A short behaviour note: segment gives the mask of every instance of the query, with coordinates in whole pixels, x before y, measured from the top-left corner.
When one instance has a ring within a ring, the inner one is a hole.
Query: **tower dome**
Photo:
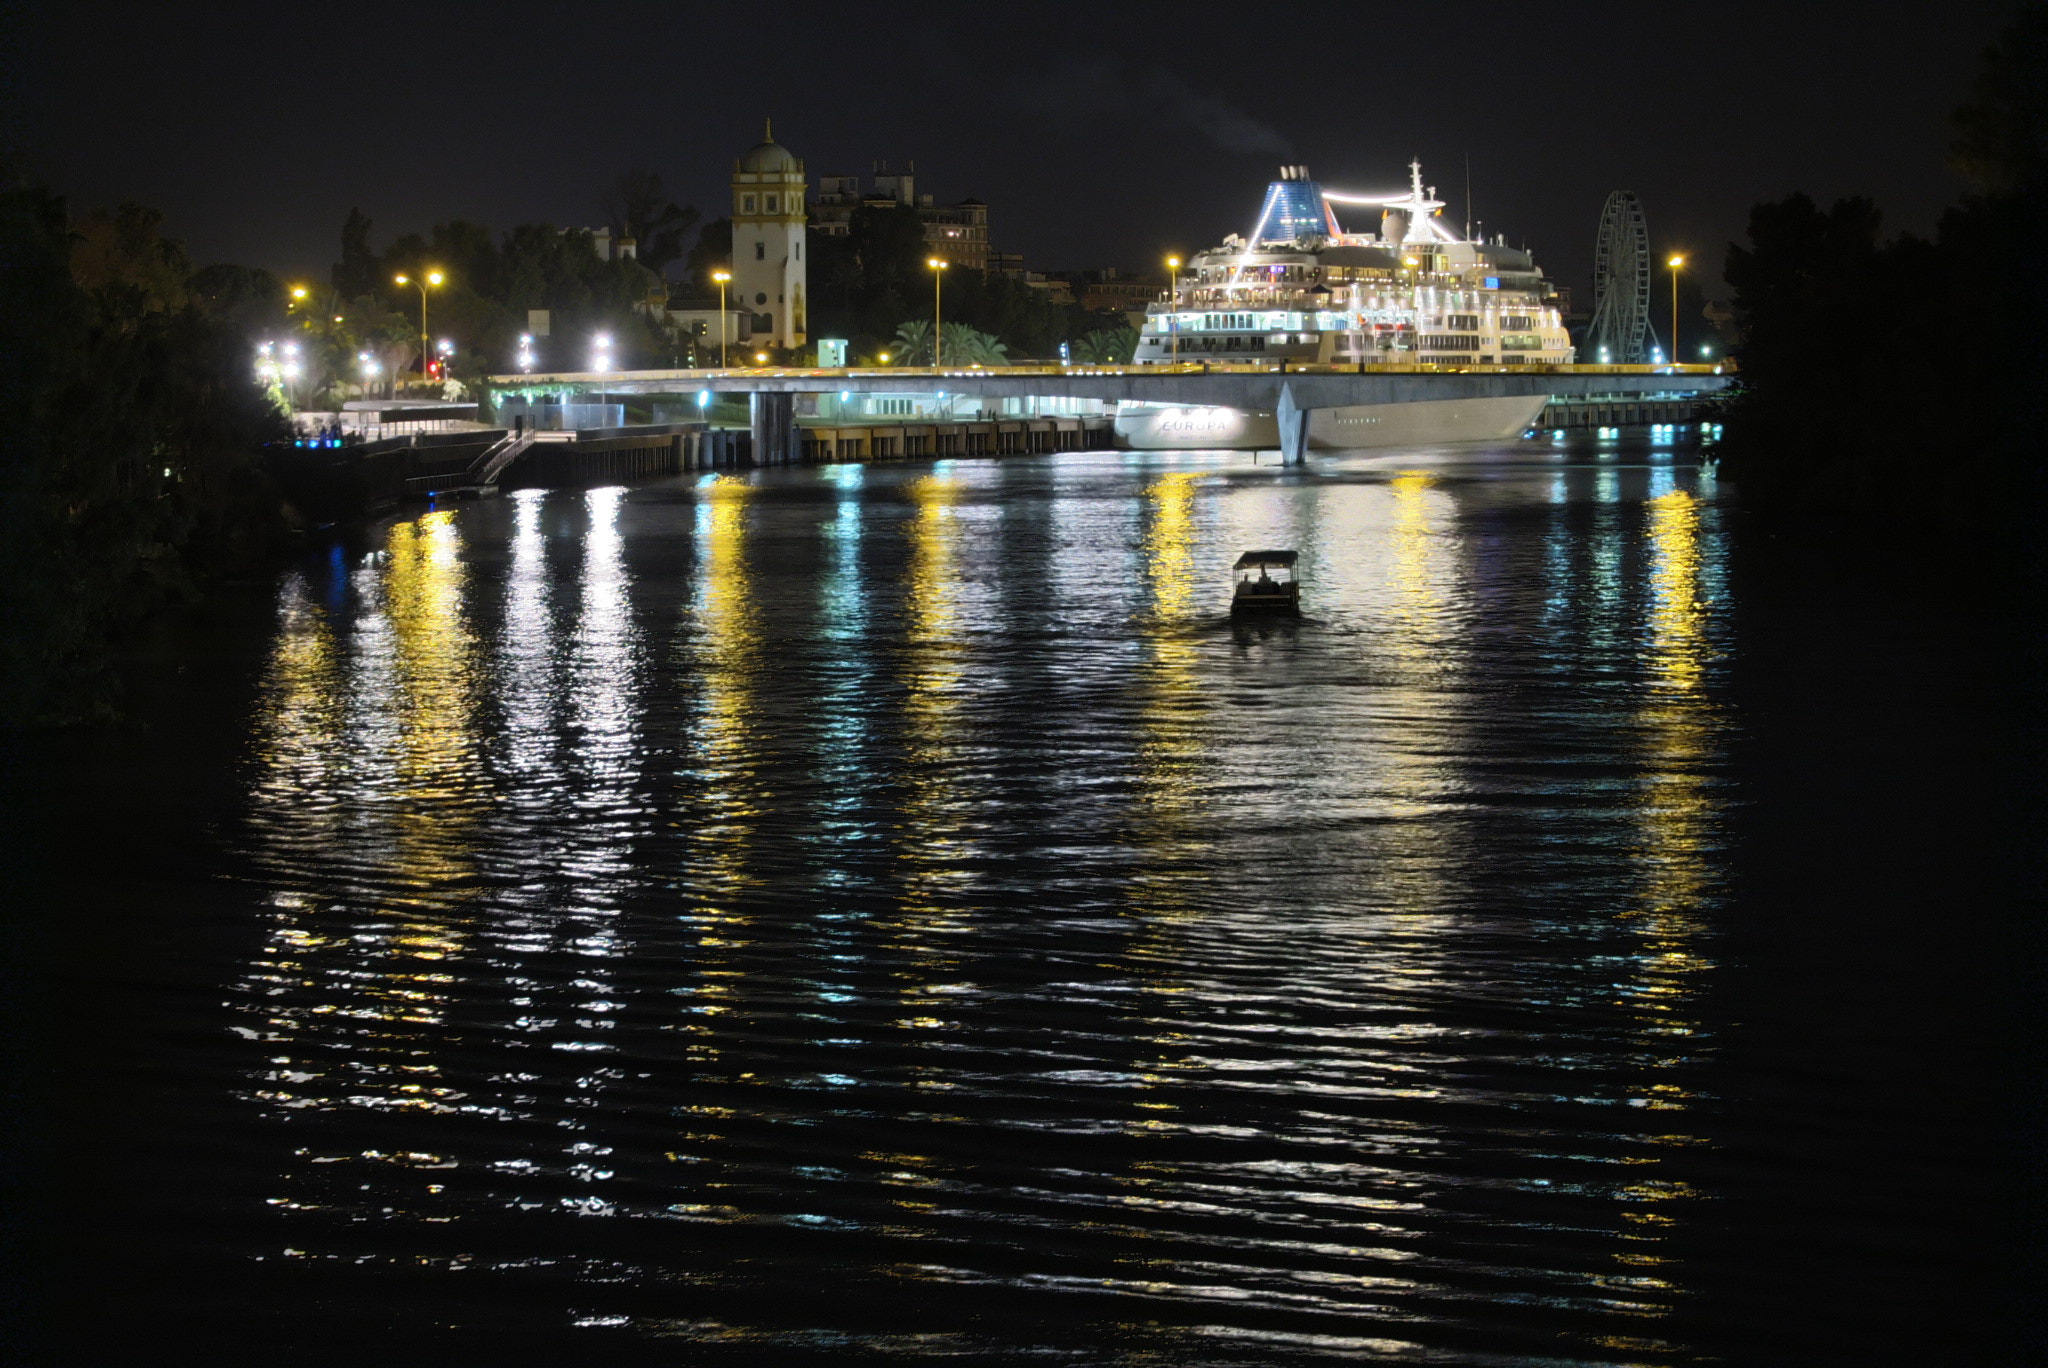
[[[743,173],[762,174],[782,174],[801,170],[801,164],[786,148],[775,142],[772,136],[772,123],[764,121],[764,140],[746,151],[736,160],[736,170]]]

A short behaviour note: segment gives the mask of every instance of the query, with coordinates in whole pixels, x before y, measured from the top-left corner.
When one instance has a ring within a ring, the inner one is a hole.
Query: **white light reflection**
[[[819,852],[819,876],[828,891],[846,892],[860,845],[875,838],[875,829],[859,815],[874,798],[873,711],[870,696],[877,682],[870,643],[869,591],[862,574],[865,521],[862,495],[866,467],[850,463],[827,467],[821,478],[836,491],[833,518],[824,525],[829,569],[821,578],[818,634],[825,646],[824,683],[814,705],[819,735],[818,814],[804,841],[827,847]]]
[[[505,762],[510,771],[525,781],[540,781],[552,773],[556,740],[554,722],[556,707],[556,639],[546,558],[547,539],[542,527],[547,497],[543,491],[529,489],[513,493],[515,523],[506,594],[504,627],[499,643],[502,711],[505,719]],[[516,805],[545,807],[548,786],[534,782],[515,784],[507,798]]]

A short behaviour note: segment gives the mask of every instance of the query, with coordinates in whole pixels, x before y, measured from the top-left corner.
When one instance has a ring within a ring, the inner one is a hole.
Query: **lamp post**
[[[429,270],[423,279],[415,280],[404,274],[395,276],[395,282],[401,285],[413,283],[420,292],[421,302],[421,365],[422,379],[426,378],[431,346],[427,320],[428,316],[427,289],[429,285],[439,287],[445,278],[439,270]]]
[[[1178,322],[1177,277],[1181,262],[1179,256],[1170,256],[1165,260],[1170,272],[1169,303],[1170,358],[1173,363],[1177,365],[1178,343]]]
[[[1672,329],[1668,353],[1674,365],[1678,364],[1680,355],[1678,332],[1678,320],[1679,316],[1678,293],[1679,272],[1686,260],[1680,255],[1672,255],[1667,262],[1671,272],[1672,290]]]
[[[721,331],[720,368],[724,369],[727,365],[727,358],[729,319],[726,309],[726,294],[727,286],[732,277],[729,271],[720,270],[712,272],[712,277],[719,287]]]
[[[927,264],[934,274],[933,366],[935,370],[941,367],[942,318],[941,313],[941,289],[943,274],[949,263],[936,257],[927,259]]]

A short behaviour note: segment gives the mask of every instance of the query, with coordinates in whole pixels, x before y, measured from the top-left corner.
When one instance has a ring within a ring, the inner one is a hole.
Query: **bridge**
[[[664,396],[747,394],[757,460],[795,447],[794,395],[808,393],[932,391],[942,396],[1143,402],[1275,414],[1286,460],[1305,459],[1309,416],[1316,409],[1448,400],[1547,396],[1564,399],[1599,397],[1720,393],[1735,381],[1726,365],[1564,365],[1560,366],[1340,365],[1279,363],[1118,366],[1062,365],[946,368],[895,367],[687,369],[487,376],[485,387],[494,400],[517,395]]]

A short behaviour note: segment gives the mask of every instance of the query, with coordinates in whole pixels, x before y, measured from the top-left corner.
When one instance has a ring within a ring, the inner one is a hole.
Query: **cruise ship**
[[[1496,367],[1570,363],[1574,354],[1551,287],[1528,253],[1505,242],[1462,238],[1441,221],[1444,205],[1424,183],[1419,162],[1411,162],[1408,192],[1381,198],[1325,191],[1302,166],[1283,166],[1248,238],[1234,234],[1188,261],[1171,296],[1150,304],[1133,360],[1140,365],[1203,363]],[[1498,439],[1519,436],[1537,417],[1547,400],[1538,396],[1360,405],[1312,412],[1307,438],[1314,447],[1354,448]],[[1119,404],[1115,429],[1126,445],[1139,449],[1252,448],[1277,446],[1278,428],[1272,414],[1127,402]],[[1378,216],[1372,232],[1346,232],[1337,217],[1337,205],[1357,205]]]

